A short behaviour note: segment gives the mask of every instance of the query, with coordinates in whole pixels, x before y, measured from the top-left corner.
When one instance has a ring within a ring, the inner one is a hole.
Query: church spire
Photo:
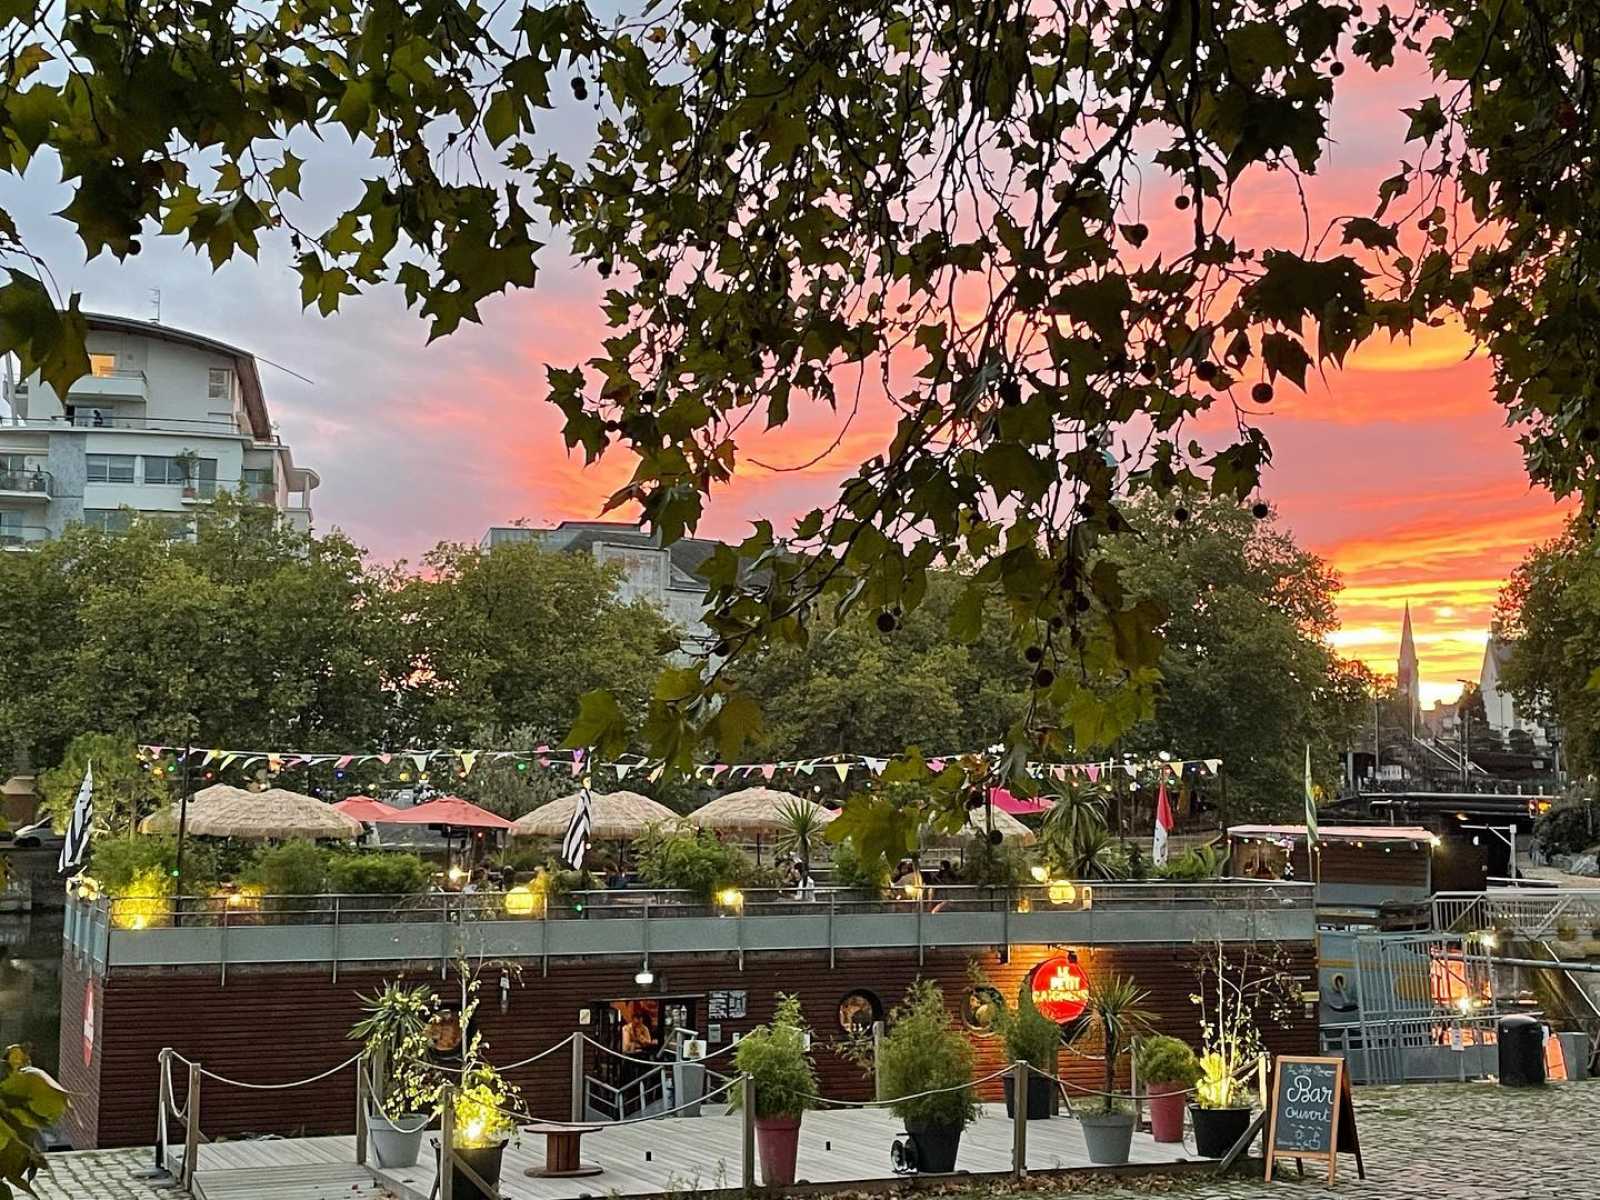
[[[1416,716],[1420,709],[1420,666],[1415,647],[1410,611],[1408,601],[1405,607],[1396,678],[1396,689],[1398,694],[1406,698],[1411,716],[1412,733],[1415,734]]]

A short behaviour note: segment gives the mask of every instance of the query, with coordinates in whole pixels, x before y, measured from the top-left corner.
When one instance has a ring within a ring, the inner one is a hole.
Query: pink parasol
[[[1032,798],[1019,798],[1004,788],[996,787],[991,790],[990,797],[994,807],[998,810],[1014,816],[1039,815],[1049,811],[1053,807],[1053,803],[1044,797]]]
[[[400,811],[371,797],[356,795],[332,805],[336,810],[364,823],[389,822],[395,820]]]
[[[446,796],[431,800],[407,809],[396,810],[393,815],[385,819],[388,823],[434,825],[446,827],[502,830],[511,828],[512,822],[458,797]]]

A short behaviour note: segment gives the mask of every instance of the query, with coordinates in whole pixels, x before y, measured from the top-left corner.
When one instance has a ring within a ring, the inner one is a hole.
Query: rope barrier
[[[721,1054],[736,1049],[737,1043],[733,1042],[695,1059],[680,1059],[674,1058],[654,1059],[631,1056],[615,1050],[586,1034],[576,1034],[594,1047],[616,1058],[641,1065],[662,1066],[678,1063],[703,1063]]]
[[[1133,1101],[1142,1098],[1136,1093],[1107,1092],[1083,1086],[1063,1077],[1037,1067],[1032,1064],[1028,1064],[1029,1071],[1060,1086],[1082,1094],[1120,1100]],[[1190,1087],[1170,1094],[1195,1095],[1197,1087]],[[1143,1096],[1148,1100],[1148,1092]]]
[[[234,1080],[210,1071],[201,1066],[200,1071],[202,1076],[227,1085],[251,1090],[270,1091],[287,1090],[315,1083],[339,1073],[358,1061],[363,1055],[359,1052],[338,1065],[306,1079],[283,1083],[263,1084]]]
[[[934,1095],[960,1092],[1009,1075],[1011,1070],[1010,1066],[967,1083],[944,1088],[930,1089],[884,1100],[858,1101],[837,1100],[826,1097],[804,1094],[804,1098],[820,1106],[827,1105],[846,1108],[865,1108],[884,1107]]]

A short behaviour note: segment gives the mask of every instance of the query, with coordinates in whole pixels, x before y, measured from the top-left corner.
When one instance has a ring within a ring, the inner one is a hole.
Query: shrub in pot
[[[801,1118],[818,1092],[814,1066],[807,1049],[808,1036],[798,996],[780,994],[772,1023],[759,1026],[742,1038],[733,1056],[739,1074],[749,1076],[754,1090],[756,1132],[763,1185],[769,1188],[790,1186],[794,1183]],[[736,1095],[735,1108],[744,1102],[742,1095]]]
[[[1025,1102],[1026,1120],[1048,1119],[1051,1115],[1061,1035],[1060,1027],[1041,1013],[1032,1001],[1031,991],[1025,984],[1020,991],[1016,1008],[1002,1007],[995,1015],[992,1026],[1001,1037],[1008,1063],[1025,1062],[1034,1070],[1029,1072]],[[1015,1111],[1014,1081],[1008,1074],[1003,1082],[1007,1116],[1013,1116]]]
[[[367,1122],[371,1147],[379,1167],[411,1167],[417,1162],[423,1133],[437,1101],[438,1085],[421,1066],[428,1047],[426,1029],[439,1000],[427,985],[408,987],[388,980],[373,996],[362,997],[363,1015],[350,1029],[350,1037],[363,1043],[365,1057],[360,1068],[368,1071],[371,1082]]]
[[[490,1065],[477,1059],[476,1044],[468,1053],[469,1066],[463,1071],[461,1086],[453,1094],[453,1125],[452,1152],[458,1162],[453,1165],[452,1193],[456,1200],[499,1200],[498,1189],[505,1147],[516,1132],[515,1121],[508,1111],[517,1099],[517,1091]],[[487,1186],[487,1192],[462,1169],[463,1164]]]
[[[1156,1142],[1177,1143],[1183,1140],[1185,1107],[1188,1092],[1193,1088],[1200,1075],[1198,1059],[1192,1048],[1179,1039],[1163,1034],[1140,1040],[1135,1052],[1137,1075],[1144,1088],[1149,1102],[1153,1137]]]
[[[1104,1064],[1102,1093],[1076,1109],[1083,1130],[1090,1161],[1100,1165],[1118,1165],[1127,1163],[1135,1121],[1133,1105],[1115,1093],[1116,1064],[1129,1047],[1133,1038],[1150,1024],[1150,1016],[1142,1007],[1148,995],[1127,976],[1110,976],[1090,983],[1082,1032],[1098,1035]]]
[[[892,1011],[890,1027],[881,1044],[876,1064],[883,1097],[917,1146],[919,1170],[932,1174],[954,1171],[962,1130],[978,1116],[977,1093],[972,1083],[974,1054],[969,1038],[951,1021],[941,989],[931,980],[919,979],[909,988],[904,1001]]]

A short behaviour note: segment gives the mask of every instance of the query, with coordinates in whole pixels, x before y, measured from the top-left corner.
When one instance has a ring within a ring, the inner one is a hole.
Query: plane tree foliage
[[[439,337],[474,319],[487,297],[535,285],[544,241],[555,240],[608,282],[602,306],[609,333],[592,357],[548,370],[569,448],[631,456],[637,468],[612,503],[635,506],[669,539],[695,527],[706,498],[737,469],[742,426],[783,426],[801,408],[889,403],[898,416],[889,444],[848,474],[833,502],[706,564],[719,654],[661,676],[643,733],[664,757],[683,765],[708,738],[725,751],[759,732],[759,710],[725,667],[764,642],[804,643],[822,615],[864,610],[889,632],[927,596],[930,570],[969,559],[977,572],[950,628],[968,641],[996,605],[1011,637],[1042,652],[1010,743],[1056,754],[1103,745],[1148,716],[1161,661],[1161,605],[1130,592],[1101,543],[1128,535],[1133,496],[1207,496],[1251,503],[1272,451],[1258,416],[1279,391],[1342,361],[1364,340],[1458,320],[1493,359],[1497,397],[1519,427],[1532,478],[1593,508],[1600,418],[1594,355],[1596,104],[1589,47],[1600,45],[1600,10],[1588,0],[1125,0],[872,0],[651,0],[619,17],[579,2],[485,6],[473,0],[283,0],[265,7],[219,0],[9,0],[0,99],[0,168],[19,176],[55,160],[72,198],[62,211],[91,255],[132,256],[154,235],[183,238],[216,265],[256,252],[269,234],[292,240],[303,303],[328,314],[357,291],[396,285]],[[1329,154],[1329,114],[1349,63],[1380,72],[1420,57],[1432,72],[1407,114],[1406,157],[1360,212],[1262,246],[1237,226],[1236,199],[1268,175],[1313,176]],[[0,292],[0,344],[60,389],[88,370],[78,298],[53,296],[23,228],[0,215],[12,275]],[[346,206],[324,221],[298,198],[311,137],[352,138],[366,164]],[[594,693],[570,736],[607,749],[628,737],[620,706]],[[572,123],[574,103],[594,105],[595,136],[587,153],[553,153],[543,138]]]

